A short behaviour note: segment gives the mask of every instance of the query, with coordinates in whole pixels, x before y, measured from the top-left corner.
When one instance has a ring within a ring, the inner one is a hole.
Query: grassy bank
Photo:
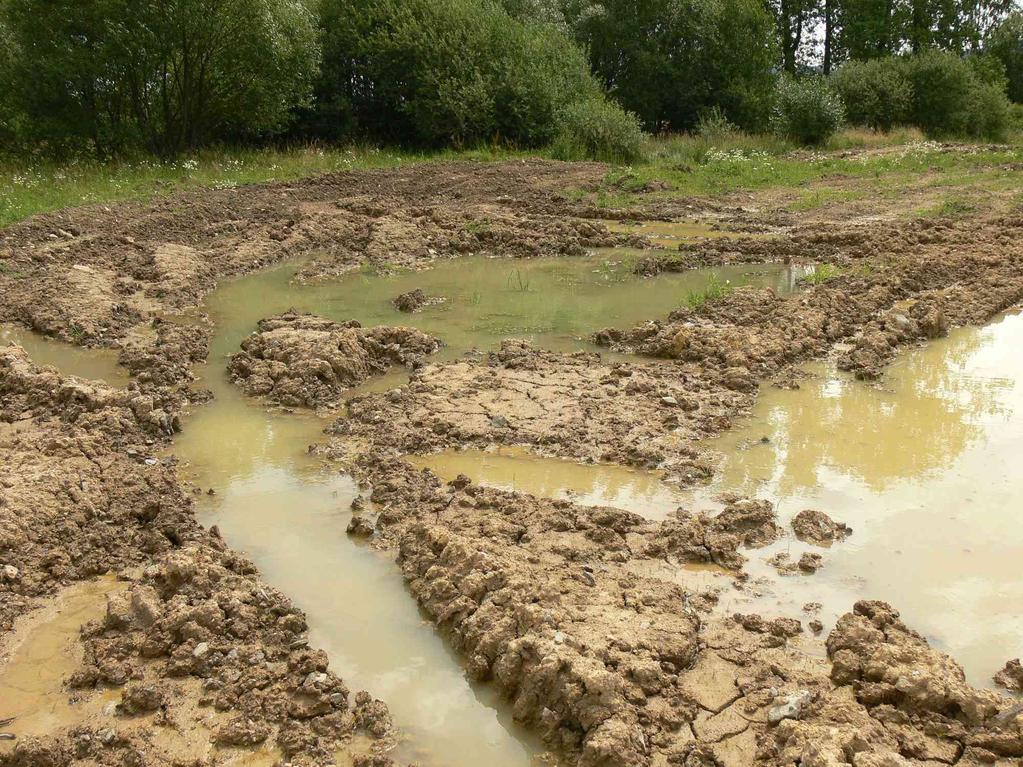
[[[521,155],[508,151],[495,150],[451,151],[420,153],[369,147],[330,147],[309,146],[285,149],[230,149],[208,150],[174,162],[163,163],[150,159],[111,162],[77,161],[61,164],[42,162],[0,162],[0,228],[39,213],[70,206],[147,198],[176,191],[200,187],[226,187],[252,183],[290,180],[345,170],[397,167],[404,164],[452,159],[506,159]]]
[[[981,150],[973,144],[951,145],[928,142],[914,129],[881,134],[849,129],[834,136],[826,147],[808,151],[772,135],[728,134],[710,137],[679,135],[648,139],[641,163],[612,168],[600,190],[565,190],[609,209],[650,202],[660,196],[717,196],[770,189],[791,190],[790,211],[803,211],[869,196],[897,196],[910,183],[925,183],[948,195],[920,214],[956,213],[964,207],[956,201],[977,189],[998,192],[1017,183],[1015,174],[1005,172],[1002,166],[1023,162],[1023,140]],[[40,162],[0,163],[0,228],[35,214],[70,206],[151,197],[180,190],[295,179],[344,170],[396,167],[405,164],[459,159],[500,160],[546,154],[495,149],[425,153],[364,147],[311,146],[285,149],[212,149],[168,164],[150,160],[110,162],[81,161],[59,164]],[[650,193],[660,183],[663,191]]]

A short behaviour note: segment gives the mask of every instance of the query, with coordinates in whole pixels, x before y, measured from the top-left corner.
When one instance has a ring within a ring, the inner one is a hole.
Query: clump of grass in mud
[[[491,231],[491,223],[489,219],[472,220],[464,226],[464,230],[468,233],[474,235],[478,235],[487,233]]]
[[[823,263],[815,266],[812,271],[805,275],[801,280],[808,285],[820,285],[825,284],[841,276],[842,270],[836,265],[827,263]]]
[[[508,274],[508,285],[512,291],[525,293],[531,290],[529,277],[524,275],[521,269],[516,269]]]
[[[691,310],[698,310],[708,302],[720,299],[729,293],[734,287],[729,280],[722,280],[718,275],[713,274],[710,279],[708,285],[701,290],[696,291],[692,290],[688,292],[685,298],[685,303]]]
[[[941,204],[931,211],[931,215],[950,218],[969,215],[976,212],[980,207],[969,199],[961,196],[953,196],[944,200]]]

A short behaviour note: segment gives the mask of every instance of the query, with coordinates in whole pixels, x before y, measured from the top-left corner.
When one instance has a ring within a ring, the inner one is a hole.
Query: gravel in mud
[[[718,594],[687,587],[684,564],[698,563],[740,570],[745,547],[762,546],[781,534],[769,503],[727,498],[719,516],[678,513],[659,523],[625,512],[477,487],[461,478],[448,485],[402,460],[402,454],[459,446],[524,445],[547,454],[662,468],[678,480],[695,481],[714,469],[691,445],[693,439],[723,430],[751,405],[760,382],[844,343],[842,365],[864,377],[875,377],[901,346],[941,334],[950,325],[982,321],[1023,298],[1023,220],[1002,219],[843,225],[825,235],[710,241],[647,263],[647,271],[736,259],[830,261],[839,275],[790,297],[744,288],[635,328],[602,331],[597,339],[614,348],[666,357],[667,362],[605,362],[594,356],[555,354],[510,341],[492,356],[422,366],[404,388],[356,399],[319,450],[353,472],[367,490],[361,532],[394,554],[415,597],[478,678],[492,680],[512,701],[515,716],[536,728],[570,763],[591,766],[1018,764],[1023,755],[1023,712],[1013,699],[969,687],[959,666],[905,626],[887,604],[860,601],[829,635],[826,659],[801,652],[802,619],[721,614]],[[76,695],[111,685],[121,691],[118,712],[185,722],[184,708],[201,705],[225,715],[209,739],[225,747],[272,743],[294,764],[325,764],[361,730],[383,751],[395,737],[382,702],[349,694],[320,651],[305,646],[305,618],[216,535],[199,527],[172,461],[151,457],[180,426],[179,409],[196,400],[190,367],[205,358],[210,335],[205,322],[181,327],[160,319],[192,306],[219,280],[294,256],[310,256],[302,276],[338,274],[363,265],[386,270],[479,251],[503,256],[575,254],[589,247],[642,242],[607,231],[592,210],[559,194],[564,188],[597,185],[603,166],[530,163],[436,165],[170,196],[157,201],[46,214],[0,233],[0,317],[79,344],[118,346],[134,381],[117,390],[37,369],[16,349],[0,355],[0,462],[0,620],[6,631],[67,584],[102,573],[117,573],[127,588],[81,636],[85,661],[71,679]],[[336,385],[311,383],[325,358],[316,341],[350,329],[297,317],[270,319],[243,354],[261,395],[298,405],[334,401]],[[21,742],[0,755],[0,764],[147,763],[153,744],[115,723],[112,736],[75,729]],[[289,337],[279,348],[295,357],[262,356],[278,330]],[[373,753],[354,760],[387,763]]]
[[[381,326],[363,329],[358,322],[339,323],[309,314],[286,313],[259,321],[257,330],[241,343],[242,351],[231,356],[228,367],[232,380],[252,396],[264,396],[270,402],[284,406],[321,407],[336,404],[346,390],[396,365],[414,368],[422,365],[424,357],[440,349],[439,341],[414,328]]]

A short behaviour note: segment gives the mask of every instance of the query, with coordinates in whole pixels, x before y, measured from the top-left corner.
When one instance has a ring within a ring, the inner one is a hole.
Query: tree
[[[496,140],[527,146],[543,145],[556,137],[563,112],[574,103],[600,97],[600,88],[591,74],[585,54],[553,24],[514,18],[500,5],[490,0],[324,0],[322,20],[324,52],[323,75],[316,91],[325,110],[316,118],[322,125],[331,125],[331,109],[342,132],[356,133],[407,144],[435,146],[468,144]]]
[[[314,19],[300,0],[81,0],[10,0],[3,6],[5,21],[20,52],[11,77],[14,100],[23,108],[36,138],[58,148],[88,145],[102,155],[142,146],[165,156],[217,139],[264,135],[285,128],[295,108],[307,101],[319,58]]]
[[[1004,19],[991,33],[985,46],[985,51],[998,59],[1003,65],[1008,82],[1007,92],[1010,99],[1017,103],[1023,103],[1023,11],[1015,11]]]
[[[773,22],[760,0],[602,0],[593,3],[576,0],[565,5],[566,20],[580,44],[589,52],[591,67],[611,95],[628,110],[637,114],[648,129],[689,129],[695,125],[701,112],[716,105],[724,110],[730,120],[746,128],[762,128],[768,116],[777,53]]]
[[[783,70],[795,75],[800,52],[804,50],[808,32],[823,16],[823,8],[820,0],[771,0],[770,5],[775,18],[781,50]]]

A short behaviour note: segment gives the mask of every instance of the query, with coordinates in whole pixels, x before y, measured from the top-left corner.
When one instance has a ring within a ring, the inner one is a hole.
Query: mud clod
[[[323,407],[336,404],[344,391],[397,364],[412,368],[422,365],[423,358],[440,348],[439,341],[414,328],[388,327],[362,328],[355,322],[339,323],[309,314],[287,313],[259,321],[258,330],[242,342],[242,351],[230,357],[228,367],[232,379],[251,395],[264,397],[274,404],[296,407]]]
[[[1005,665],[1000,671],[995,674],[994,679],[995,683],[1004,688],[1014,692],[1023,692],[1023,666],[1019,658],[1007,661]]]
[[[400,311],[406,313],[415,313],[430,305],[435,305],[443,302],[445,298],[428,296],[420,287],[415,289],[401,294],[394,298],[392,302],[395,307]]]
[[[819,546],[826,547],[837,541],[843,540],[851,534],[853,530],[843,523],[836,522],[824,513],[816,510],[807,509],[800,512],[793,518],[791,525],[796,536],[799,540]]]

